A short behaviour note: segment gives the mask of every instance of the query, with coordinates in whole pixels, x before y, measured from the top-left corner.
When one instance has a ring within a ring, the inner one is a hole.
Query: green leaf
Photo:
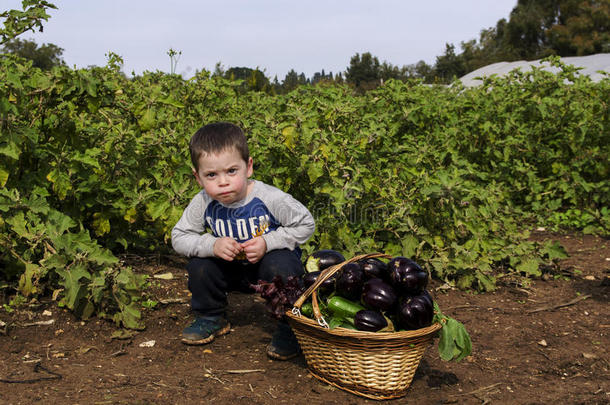
[[[77,225],[73,219],[66,215],[56,210],[53,210],[48,214],[49,224],[47,227],[47,232],[51,237],[63,234],[63,233]]]
[[[317,179],[323,175],[323,166],[322,162],[314,162],[316,161],[309,163],[307,170],[308,176],[311,183],[314,183]]]
[[[133,330],[123,329],[119,329],[114,331],[111,335],[111,339],[125,340],[130,339],[137,335],[139,333]]]
[[[67,195],[67,192],[72,189],[72,185],[69,176],[65,173],[56,168],[55,168],[49,172],[46,177],[48,181],[49,181],[53,184],[52,188],[57,194],[60,200],[64,200]]]
[[[458,362],[472,353],[472,345],[470,337],[462,323],[450,317],[445,317],[445,322],[442,322],[438,347],[439,354],[442,360],[447,361],[453,360]]]
[[[9,176],[9,172],[2,167],[0,167],[0,187],[4,187],[6,184],[8,180]]]
[[[88,249],[87,250],[88,254],[87,256],[88,260],[97,264],[101,266],[114,264],[118,263],[118,259],[110,250],[103,248],[96,244]]]
[[[21,276],[19,282],[19,290],[26,298],[38,292],[37,289],[36,282],[40,276],[41,267],[33,263],[25,263],[25,272]]]
[[[140,330],[144,328],[144,324],[140,321],[141,313],[137,304],[138,303],[133,302],[126,304],[119,302],[120,312],[118,312],[113,316],[113,320],[117,323],[121,324],[125,327],[129,329],[133,329]]]
[[[328,325],[329,325],[329,329],[333,329],[337,327],[340,327],[344,321],[342,318],[338,317],[332,317],[329,322]]]
[[[97,212],[92,215],[94,219],[92,225],[95,232],[97,236],[101,236],[110,232],[111,228],[110,222],[108,218],[102,213]]]
[[[6,143],[2,144],[0,144],[0,154],[4,155],[15,160],[18,160],[20,155],[21,151],[17,143],[9,139]]]
[[[475,275],[471,273],[463,273],[458,276],[457,283],[456,282],[457,287],[463,290],[465,290],[471,288],[475,279]]]
[[[454,341],[459,350],[459,354],[455,357],[455,361],[459,362],[464,358],[470,355],[472,351],[472,344],[471,339],[465,328],[463,324],[458,321],[454,319],[450,319],[453,324],[452,328],[455,335]]]
[[[46,197],[50,196],[50,194],[46,188],[36,186],[32,191],[32,193],[27,200],[27,206],[32,212],[45,214],[45,215],[52,211]]]
[[[84,264],[77,263],[64,270],[60,270],[56,271],[64,278],[61,283],[64,287],[64,297],[62,301],[69,309],[75,309],[79,303],[80,300],[86,297],[87,293],[87,285],[81,282],[82,279],[89,280],[91,276]]]
[[[92,148],[87,150],[84,154],[77,150],[72,156],[72,160],[80,162],[86,165],[101,169],[99,162],[99,156],[101,153],[101,149],[97,148]]]
[[[161,103],[173,106],[177,108],[184,108],[184,104],[180,103],[169,96],[168,97],[161,99],[157,100]]]
[[[47,269],[55,271],[65,269],[68,260],[65,255],[60,253],[56,253],[48,256],[41,260],[40,264],[46,267]]]
[[[414,257],[419,243],[418,239],[413,235],[406,235],[402,240],[402,253],[404,257],[410,258]]]
[[[539,261],[534,258],[527,258],[519,263],[516,267],[516,270],[523,272],[531,276],[539,276],[542,274],[539,268]]]
[[[122,267],[119,271],[115,278],[115,281],[119,287],[129,292],[131,296],[135,297],[137,292],[142,288],[145,282],[146,275],[139,275],[134,273],[130,267]]]
[[[163,216],[170,208],[170,202],[162,196],[158,196],[157,199],[146,204],[147,212],[151,219],[155,220]]]
[[[282,131],[282,135],[284,136],[284,140],[283,142],[286,147],[290,149],[292,149],[295,145],[295,138],[296,132],[294,127],[288,126],[290,127],[285,127]]]
[[[12,230],[20,236],[20,237],[29,238],[33,235],[26,229],[26,223],[25,216],[23,212],[18,212],[17,214],[5,220],[6,223],[12,226]]]
[[[76,314],[81,318],[85,320],[89,319],[93,314],[95,311],[95,307],[92,301],[86,301],[82,308],[83,309],[79,308],[79,313]]]
[[[559,242],[555,241],[547,241],[544,245],[543,252],[547,255],[550,260],[560,259],[564,259],[570,256],[565,249]]]
[[[451,332],[449,327],[446,321],[443,325],[440,331],[440,335],[438,345],[438,351],[440,356],[442,360],[446,361],[450,361],[455,357],[456,353],[455,354],[456,349],[454,340]]]
[[[130,223],[134,223],[136,221],[137,215],[137,211],[134,207],[130,207],[132,208],[127,209],[124,216],[123,217],[126,221]]]
[[[104,292],[108,287],[106,283],[106,278],[105,276],[106,272],[101,272],[93,275],[91,282],[89,286],[90,290],[90,299],[96,304],[100,304],[104,296]]]
[[[484,274],[484,273],[478,270],[475,272],[475,276],[477,280],[486,292],[487,291],[495,291],[496,287],[495,281],[495,277],[491,275]]]
[[[138,122],[142,131],[145,132],[150,130],[154,128],[156,121],[155,113],[152,109],[147,109]]]

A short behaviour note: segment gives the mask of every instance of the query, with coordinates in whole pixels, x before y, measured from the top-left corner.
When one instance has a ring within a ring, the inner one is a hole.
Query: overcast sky
[[[105,65],[109,50],[124,58],[123,71],[127,74],[158,70],[169,72],[170,59],[167,53],[170,48],[182,52],[175,71],[189,77],[198,69],[213,70],[218,61],[225,67],[241,66],[264,69],[266,76],[282,80],[290,68],[309,77],[322,70],[335,73],[346,71],[352,56],[358,53],[370,52],[380,60],[399,67],[416,63],[421,60],[433,65],[437,56],[444,54],[446,42],[454,44],[459,54],[461,42],[479,38],[480,30],[496,25],[499,19],[508,17],[518,0],[380,0],[310,1],[250,0],[199,0],[48,0],[59,8],[48,13],[52,16],[44,26],[44,33],[25,33],[19,38],[35,40],[38,44],[52,43],[64,49],[63,58],[71,66]],[[0,9],[21,9],[21,0],[2,0]]]

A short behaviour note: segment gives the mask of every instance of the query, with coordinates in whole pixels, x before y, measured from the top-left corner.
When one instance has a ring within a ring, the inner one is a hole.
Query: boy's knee
[[[304,273],[304,269],[299,257],[296,252],[286,249],[272,250],[266,254],[261,261],[260,274],[261,278],[269,281],[277,275],[281,276],[284,279],[290,276],[299,276]]]
[[[204,280],[208,278],[213,275],[218,267],[212,259],[206,258],[193,257],[189,261],[186,267],[188,274],[189,280]]]

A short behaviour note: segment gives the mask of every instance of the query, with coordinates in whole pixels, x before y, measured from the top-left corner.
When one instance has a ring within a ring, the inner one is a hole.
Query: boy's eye
[[[237,169],[236,168],[232,168],[228,170],[229,175],[230,174],[233,174],[237,172]]]
[[[207,173],[206,176],[208,178],[213,178],[215,175],[215,173]]]

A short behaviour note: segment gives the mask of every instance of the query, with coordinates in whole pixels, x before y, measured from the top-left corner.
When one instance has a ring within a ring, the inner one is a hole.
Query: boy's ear
[[[253,160],[250,156],[247,165],[247,177],[248,177],[252,176],[253,172]]]
[[[199,185],[199,186],[203,188],[203,183],[200,178],[198,174],[198,171],[194,168],[192,168],[192,172],[196,180]]]

